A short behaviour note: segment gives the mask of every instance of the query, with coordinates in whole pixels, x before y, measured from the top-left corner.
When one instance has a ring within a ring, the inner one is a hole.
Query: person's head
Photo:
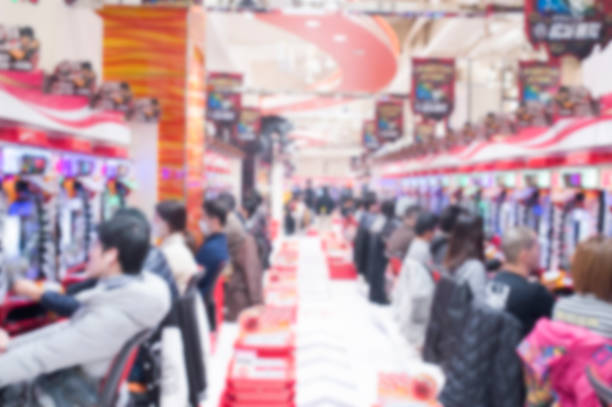
[[[589,239],[578,245],[573,256],[571,264],[571,271],[576,292],[583,294],[592,294],[602,301],[612,302],[612,239],[607,237],[597,236]]]
[[[418,215],[415,227],[415,234],[420,238],[427,241],[431,241],[433,239],[438,223],[438,219],[436,215],[430,212],[422,212]]]
[[[230,212],[234,211],[236,208],[236,200],[232,194],[228,192],[223,192],[218,196],[218,200],[225,206],[227,211]]]
[[[85,71],[89,72],[93,70],[92,65],[91,63],[86,61],[87,62],[82,62],[80,66],[83,71]]]
[[[517,227],[509,230],[504,234],[501,247],[508,267],[512,267],[526,275],[527,274],[538,269],[540,265],[540,247],[536,233],[531,229],[527,227]]]
[[[218,233],[222,231],[226,224],[227,210],[226,206],[222,202],[217,199],[207,199],[203,205],[203,213],[200,225],[202,233],[206,236],[214,233]]]
[[[390,200],[385,200],[381,205],[381,212],[383,216],[389,219],[393,218],[395,215],[395,200],[389,199]]]
[[[373,212],[377,211],[377,197],[375,193],[373,192],[368,192],[365,197],[364,200],[364,208],[366,211]]]
[[[136,209],[118,211],[111,219],[100,224],[97,230],[97,240],[93,245],[90,251],[87,272],[90,277],[102,278],[120,274],[130,274],[135,275],[140,273],[147,255],[150,248],[150,227],[144,215]]]
[[[451,233],[455,225],[457,219],[460,214],[466,212],[461,206],[457,205],[449,205],[443,209],[440,215],[439,222],[439,226],[441,231],[447,234]]]
[[[484,260],[484,236],[483,219],[479,216],[469,213],[463,213],[458,216],[450,236],[449,243],[445,265],[450,271],[454,270],[463,264],[466,260],[471,259]]]
[[[186,230],[187,216],[185,205],[181,202],[176,200],[166,200],[157,204],[155,208],[155,214],[153,222],[154,235],[162,239],[174,233],[185,233]]]
[[[405,225],[410,228],[414,228],[417,222],[417,218],[422,209],[419,205],[410,205],[405,211],[403,216],[403,220]]]

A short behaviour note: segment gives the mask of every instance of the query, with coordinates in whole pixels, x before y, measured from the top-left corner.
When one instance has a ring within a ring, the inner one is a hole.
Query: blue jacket
[[[198,284],[204,298],[208,297],[213,289],[215,283],[225,264],[229,258],[229,254],[226,236],[221,233],[216,233],[207,237],[205,241],[197,252],[196,257],[197,263],[205,268],[205,273],[204,278]]]

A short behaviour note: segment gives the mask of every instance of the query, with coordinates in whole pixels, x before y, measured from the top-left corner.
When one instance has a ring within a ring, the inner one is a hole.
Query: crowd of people
[[[90,249],[84,281],[68,286],[66,293],[15,275],[12,292],[38,302],[46,309],[64,317],[63,321],[12,338],[0,328],[0,406],[66,405],[97,406],[100,385],[117,355],[130,339],[147,330],[151,332],[148,344],[160,341],[160,329],[176,317],[178,304],[188,295],[198,295],[207,314],[205,331],[216,329],[217,305],[212,292],[224,274],[224,319],[233,322],[243,309],[262,303],[262,278],[271,250],[267,229],[267,210],[261,196],[256,191],[247,194],[240,206],[229,192],[204,201],[200,227],[204,240],[199,246],[187,229],[187,210],[182,202],[170,200],[156,204],[154,218],[149,221],[141,211],[135,208],[120,209],[108,220],[97,227],[97,239]],[[147,359],[142,348],[130,375],[130,381],[141,381],[143,368],[160,361]],[[163,378],[155,376],[156,383],[138,383],[145,393]],[[159,405],[159,400],[141,396],[142,405]],[[200,336],[199,327],[191,330]],[[189,346],[187,337],[185,344],[186,352]]]
[[[415,205],[404,206],[396,217],[396,200],[379,201],[372,191],[360,199],[351,201],[351,210],[343,212],[346,235],[354,242],[354,264],[368,287],[369,299],[374,304],[391,306],[401,333],[410,344],[421,351],[425,360],[440,365],[446,376],[446,382],[439,399],[445,407],[485,406],[600,406],[596,394],[588,382],[586,367],[592,367],[605,382],[612,383],[612,241],[609,237],[595,236],[578,245],[571,264],[574,293],[559,292],[551,285],[541,283],[544,270],[540,270],[540,244],[537,234],[526,226],[518,226],[504,232],[499,247],[503,260],[485,257],[485,248],[492,241],[485,236],[482,218],[460,205],[450,205],[437,214]]]

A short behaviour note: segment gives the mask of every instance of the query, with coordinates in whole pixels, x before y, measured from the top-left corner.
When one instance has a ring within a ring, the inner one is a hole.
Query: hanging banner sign
[[[608,0],[526,0],[525,5],[525,25],[529,39],[534,46],[545,45],[550,55],[554,57],[559,57],[565,55],[573,55],[580,59],[586,58],[598,43],[604,48],[612,37],[612,3]]]
[[[435,139],[436,122],[431,120],[422,119],[414,123],[414,142],[422,144],[428,144]]]
[[[427,59],[413,58],[412,63],[412,90],[411,95],[413,112],[427,118],[438,120],[446,118],[452,113],[454,106],[455,70],[455,63],[453,59]]]
[[[208,91],[207,114],[208,119],[218,123],[237,123],[241,106],[241,94],[237,92],[242,85],[243,78],[241,74],[212,72],[208,76],[207,83]]]
[[[363,122],[362,129],[362,144],[365,149],[373,151],[380,147],[380,142],[377,135],[376,131],[375,120],[367,120]]]
[[[261,122],[260,119],[260,110],[257,108],[247,107],[243,107],[240,113],[236,135],[238,144],[243,145],[248,144],[257,140],[259,134]]]
[[[22,27],[18,27],[14,26],[10,27],[0,25],[0,70],[32,71],[36,69],[39,57],[39,43],[35,36],[33,28],[28,26]]]
[[[519,81],[520,101],[527,103],[535,102],[543,104],[547,104],[551,101],[559,88],[561,79],[560,67],[558,62],[521,61],[519,64],[519,73],[518,77]]]
[[[399,139],[403,134],[403,101],[396,99],[378,101],[376,107],[376,134],[380,143],[385,143]]]
[[[95,93],[96,87],[96,75],[93,70],[91,62],[87,61],[62,61],[56,67],[52,74],[45,75],[43,89],[45,93],[64,95],[77,95],[90,97]]]

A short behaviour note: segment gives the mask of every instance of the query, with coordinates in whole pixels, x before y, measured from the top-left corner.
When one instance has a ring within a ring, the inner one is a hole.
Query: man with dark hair
[[[421,212],[417,218],[415,226],[415,237],[412,242],[408,251],[407,258],[417,261],[427,268],[431,267],[433,262],[430,250],[430,244],[434,236],[438,223],[438,219],[436,215],[430,212]]]
[[[86,272],[90,277],[99,279],[95,286],[78,294],[77,299],[81,305],[69,320],[51,325],[16,338],[7,344],[0,344],[0,364],[0,387],[34,379],[38,376],[62,370],[66,374],[71,373],[66,380],[72,380],[76,377],[83,378],[84,382],[93,384],[104,377],[112,360],[127,341],[139,332],[156,327],[170,309],[170,297],[168,289],[160,278],[148,272],[141,272],[144,260],[149,249],[150,233],[148,224],[135,216],[121,215],[99,225],[98,238],[92,247]],[[55,395],[62,392],[62,381],[54,376],[47,384],[52,387]],[[38,382],[45,391],[44,379]],[[94,395],[98,385],[92,385]],[[63,392],[69,391],[67,382]]]
[[[205,276],[198,284],[204,298],[209,298],[214,287],[216,281],[229,257],[228,244],[224,229],[226,225],[227,215],[227,210],[224,203],[218,199],[207,199],[203,205],[203,216],[199,224],[205,240],[196,255],[196,260],[205,270]]]
[[[407,253],[414,236],[414,229],[418,215],[422,209],[419,205],[410,205],[404,212],[401,223],[397,229],[393,233],[387,242],[386,252],[387,258],[394,258],[403,259]]]

